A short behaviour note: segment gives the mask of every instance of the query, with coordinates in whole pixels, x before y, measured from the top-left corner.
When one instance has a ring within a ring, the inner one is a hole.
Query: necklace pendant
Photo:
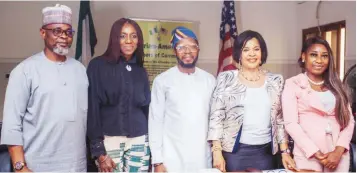
[[[328,122],[327,127],[325,129],[326,134],[332,134],[332,129],[330,123],[331,122]]]
[[[129,71],[133,70],[132,69],[130,65],[126,65],[126,69]]]

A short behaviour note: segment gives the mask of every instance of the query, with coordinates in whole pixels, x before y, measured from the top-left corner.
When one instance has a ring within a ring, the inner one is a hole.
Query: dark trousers
[[[269,143],[261,145],[249,145],[240,143],[238,147],[238,149],[236,153],[225,152],[223,151],[222,153],[226,163],[226,172],[242,171],[246,170],[248,168],[253,168],[261,170],[269,170],[274,169],[274,158],[272,154],[271,147],[271,143]]]

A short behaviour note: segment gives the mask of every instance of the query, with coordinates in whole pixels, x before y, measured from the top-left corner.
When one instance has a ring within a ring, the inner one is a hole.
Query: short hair
[[[246,43],[248,41],[254,38],[255,38],[258,40],[261,50],[261,62],[260,66],[266,63],[267,59],[268,53],[267,47],[264,38],[258,32],[250,30],[246,30],[240,34],[236,38],[234,42],[233,49],[233,59],[238,63],[240,63],[242,50]]]

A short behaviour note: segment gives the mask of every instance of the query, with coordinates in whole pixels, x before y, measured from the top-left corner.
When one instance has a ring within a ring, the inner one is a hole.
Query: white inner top
[[[247,87],[245,100],[243,104],[244,106],[244,116],[242,132],[240,140],[240,143],[248,144],[253,145],[258,145],[265,144],[271,142],[271,120],[270,122],[271,114],[270,116],[271,108],[271,100],[269,95],[266,89],[266,81],[264,85],[258,88],[251,88]]]

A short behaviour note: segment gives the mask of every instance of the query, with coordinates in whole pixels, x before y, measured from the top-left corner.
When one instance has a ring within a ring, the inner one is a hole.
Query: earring
[[[303,58],[302,60],[303,64],[305,61]]]

